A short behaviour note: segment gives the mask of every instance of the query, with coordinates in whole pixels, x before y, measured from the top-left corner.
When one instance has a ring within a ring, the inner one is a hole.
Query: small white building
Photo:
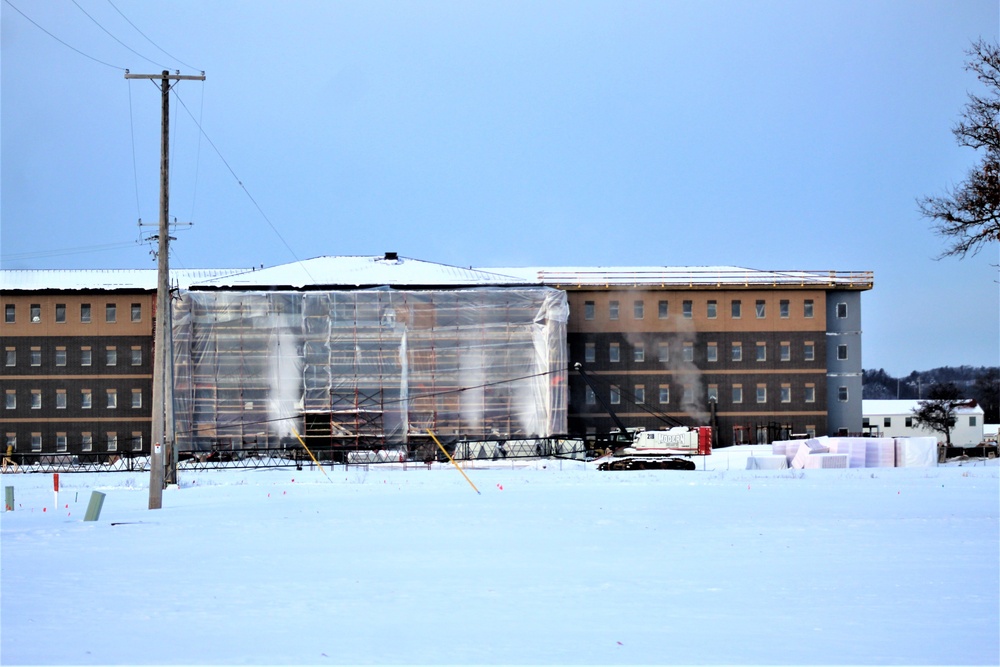
[[[944,434],[916,426],[912,412],[918,407],[920,400],[862,400],[863,428],[882,437],[912,437],[935,436],[940,442],[944,442]],[[973,407],[960,407],[956,409],[956,423],[951,432],[952,446],[963,447],[977,446],[984,441],[984,409],[975,403]]]

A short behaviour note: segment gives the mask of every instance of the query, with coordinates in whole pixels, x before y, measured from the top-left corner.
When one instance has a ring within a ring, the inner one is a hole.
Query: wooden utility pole
[[[159,74],[132,74],[126,69],[125,79],[161,79],[162,111],[160,196],[160,209],[158,233],[158,264],[156,310],[154,335],[151,443],[151,462],[148,509],[158,509],[162,507],[162,493],[164,486],[164,460],[168,450],[172,451],[174,439],[172,337],[170,328],[171,312],[169,288],[169,96],[171,81],[188,80],[205,80],[205,75],[182,75],[178,72],[173,74],[166,70]],[[177,471],[172,467],[174,476]],[[171,453],[170,460],[175,460]]]

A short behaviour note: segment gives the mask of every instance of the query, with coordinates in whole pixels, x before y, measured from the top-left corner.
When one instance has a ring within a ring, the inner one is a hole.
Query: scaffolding
[[[483,287],[467,289],[415,290],[374,289],[296,292],[187,291],[181,294],[174,309],[176,437],[180,451],[297,447],[300,436],[317,449],[360,450],[425,443],[428,429],[449,440],[550,437],[566,433],[566,323],[569,311],[564,291],[544,287]]]

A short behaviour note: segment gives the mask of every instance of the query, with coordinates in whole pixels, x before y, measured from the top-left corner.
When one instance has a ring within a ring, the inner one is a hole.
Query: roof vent
[[[384,260],[389,261],[397,261],[398,259],[398,253],[396,252],[385,252]]]

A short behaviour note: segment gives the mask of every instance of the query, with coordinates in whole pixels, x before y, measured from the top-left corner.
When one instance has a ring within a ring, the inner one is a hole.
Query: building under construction
[[[346,288],[237,289],[206,286],[180,293],[173,308],[175,437],[179,451],[297,448],[301,436],[311,449],[336,452],[364,451],[397,445],[415,449],[430,441],[430,432],[443,439],[494,440],[545,438],[567,432],[567,381],[566,328],[568,308],[565,292],[542,286],[482,285],[474,282],[466,287]],[[261,270],[248,278],[257,283],[274,281]],[[373,261],[397,266],[402,260],[381,258]],[[425,273],[431,265],[410,261]]]

